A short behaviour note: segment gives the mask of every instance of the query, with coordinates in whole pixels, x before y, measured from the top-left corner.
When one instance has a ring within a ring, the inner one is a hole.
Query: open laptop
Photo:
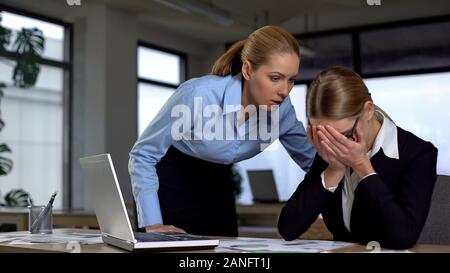
[[[207,238],[207,237],[181,233],[153,233],[133,232],[113,164],[110,154],[101,154],[93,156],[81,158],[80,161],[92,197],[92,201],[102,234],[103,241],[108,244],[131,251],[141,249],[164,250],[214,248],[219,244],[219,240]]]
[[[279,197],[274,177],[272,170],[248,170],[247,173],[251,189],[253,196],[253,201],[263,203],[280,203]]]

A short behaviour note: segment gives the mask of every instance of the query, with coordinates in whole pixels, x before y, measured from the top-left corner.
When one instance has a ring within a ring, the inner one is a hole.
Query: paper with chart
[[[352,243],[337,241],[313,240],[303,240],[285,241],[281,239],[245,238],[240,238],[236,240],[220,240],[219,246],[216,249],[216,251],[228,251],[255,252],[287,252],[310,253],[316,253],[325,252],[334,249],[352,245]]]
[[[77,242],[81,244],[92,244],[103,243],[102,239],[101,234],[74,233],[62,234],[28,234],[2,233],[0,236],[0,243],[7,243],[12,245],[19,244],[37,244],[60,243]]]

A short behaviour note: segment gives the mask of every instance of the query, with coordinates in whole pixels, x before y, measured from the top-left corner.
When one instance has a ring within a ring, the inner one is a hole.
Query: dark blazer
[[[286,240],[295,240],[308,229],[321,212],[325,224],[333,235],[335,240],[365,243],[372,241],[378,241],[382,247],[397,249],[409,248],[415,244],[426,220],[436,179],[437,150],[432,144],[421,139],[409,132],[397,127],[399,159],[392,159],[386,156],[381,149],[370,159],[376,174],[361,180],[355,190],[350,222],[351,234],[344,225],[342,210],[342,191],[343,183],[340,183],[334,194],[323,187],[320,175],[329,165],[317,154],[312,167],[282,210],[278,224],[278,229],[282,237]]]

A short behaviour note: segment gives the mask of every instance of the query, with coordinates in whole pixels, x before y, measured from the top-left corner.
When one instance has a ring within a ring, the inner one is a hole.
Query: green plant
[[[234,195],[236,200],[239,198],[242,192],[242,177],[239,172],[236,164],[233,164],[232,167],[232,174],[231,172],[232,177],[233,178],[231,178],[234,183]]]
[[[4,202],[0,202],[1,207],[2,206],[15,207],[25,207],[33,204],[33,202],[30,197],[29,193],[21,189],[10,190],[4,197]]]
[[[35,85],[40,71],[40,66],[39,62],[45,47],[45,40],[42,31],[36,28],[27,29],[23,28],[18,32],[12,46],[12,52],[8,51],[8,46],[10,43],[12,35],[12,31],[0,25],[0,57],[12,53],[16,60],[14,67],[12,78],[14,85],[21,88],[29,88]],[[27,206],[29,195],[25,190],[17,189],[7,193],[4,198],[4,202],[0,202],[0,206]],[[3,154],[12,152],[7,143],[0,143],[0,176],[6,175],[12,171],[14,162]],[[0,107],[1,101],[4,95],[5,83],[0,82]],[[2,118],[0,109],[0,131],[5,127],[5,123]],[[0,13],[0,23],[2,20]]]

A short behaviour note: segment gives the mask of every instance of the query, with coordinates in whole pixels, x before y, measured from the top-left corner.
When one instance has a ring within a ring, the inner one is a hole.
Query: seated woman
[[[376,240],[383,247],[395,249],[409,248],[415,244],[426,220],[436,177],[437,150],[432,144],[397,126],[388,115],[375,105],[368,90],[360,76],[351,70],[343,67],[332,67],[321,72],[311,84],[306,100],[306,111],[310,124],[308,128],[308,140],[318,150],[312,167],[282,210],[278,224],[279,232],[285,240],[294,240],[307,230],[320,214],[335,240],[365,243]]]

